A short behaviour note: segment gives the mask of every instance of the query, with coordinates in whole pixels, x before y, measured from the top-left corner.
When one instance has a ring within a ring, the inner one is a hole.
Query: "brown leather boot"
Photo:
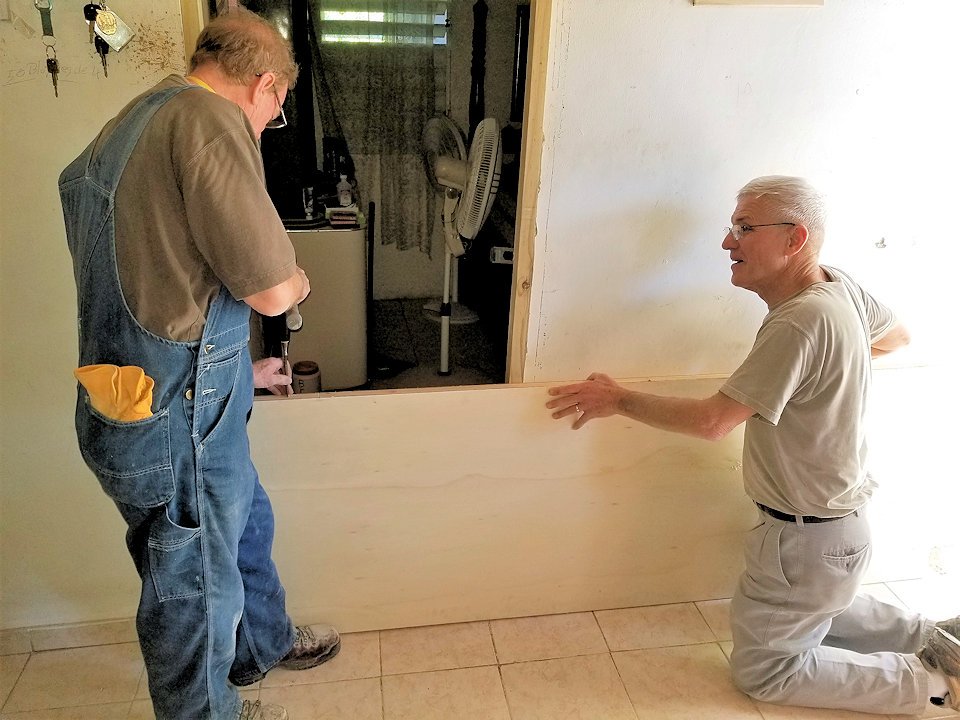
[[[314,667],[333,658],[339,651],[341,642],[339,634],[333,626],[323,624],[319,625],[297,627],[295,640],[292,650],[278,663],[279,667],[291,670],[302,670]]]

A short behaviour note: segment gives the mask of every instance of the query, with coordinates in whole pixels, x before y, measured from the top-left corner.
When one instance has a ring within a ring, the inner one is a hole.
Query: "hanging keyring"
[[[40,14],[42,30],[42,41],[45,46],[49,48],[54,46],[56,42],[52,25],[52,19],[51,15],[53,0],[34,0],[34,4]]]

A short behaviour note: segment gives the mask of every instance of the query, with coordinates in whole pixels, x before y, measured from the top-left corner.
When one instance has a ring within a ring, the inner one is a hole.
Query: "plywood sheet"
[[[361,394],[281,399],[258,403],[251,425],[255,459],[278,515],[276,557],[282,571],[292,612],[300,620],[333,620],[348,631],[649,604],[729,596],[739,570],[741,534],[753,523],[754,511],[740,490],[740,433],[714,444],[649,429],[623,418],[605,419],[574,432],[567,421],[553,421],[544,407],[547,397],[543,385],[380,395]],[[656,383],[658,393],[706,394],[716,391],[719,380]]]

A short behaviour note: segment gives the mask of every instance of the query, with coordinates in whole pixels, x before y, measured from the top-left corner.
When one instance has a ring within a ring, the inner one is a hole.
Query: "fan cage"
[[[460,235],[469,240],[474,239],[489,215],[499,187],[502,161],[502,148],[499,129],[496,119],[488,118],[479,123],[470,151],[471,156],[469,162],[471,174],[458,211],[457,227]]]

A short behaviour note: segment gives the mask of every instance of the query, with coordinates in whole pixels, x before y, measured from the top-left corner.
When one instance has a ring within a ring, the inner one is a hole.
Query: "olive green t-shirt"
[[[191,341],[201,338],[209,306],[224,285],[235,299],[241,299],[282,283],[296,273],[295,252],[265,187],[263,166],[258,141],[246,116],[237,104],[199,86],[176,94],[155,113],[137,143],[122,174],[116,194],[116,253],[122,291],[134,316],[144,328],[161,337],[177,341]],[[145,94],[191,82],[173,74]],[[134,100],[106,126],[97,141],[98,145],[140,98]]]

